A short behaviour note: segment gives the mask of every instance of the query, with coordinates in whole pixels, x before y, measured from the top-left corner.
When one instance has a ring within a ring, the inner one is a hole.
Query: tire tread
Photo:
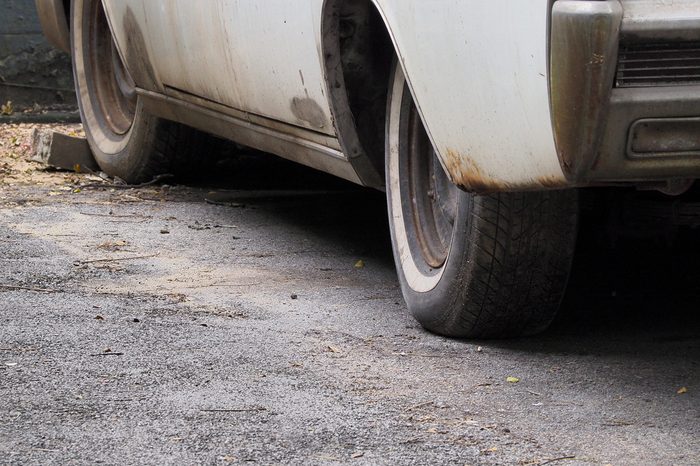
[[[545,329],[554,318],[566,289],[575,243],[577,220],[576,190],[506,193],[472,196],[472,211],[469,219],[468,256],[460,281],[457,295],[453,297],[453,309],[439,320],[423,323],[427,328],[445,335],[472,338],[504,338],[535,334]]]

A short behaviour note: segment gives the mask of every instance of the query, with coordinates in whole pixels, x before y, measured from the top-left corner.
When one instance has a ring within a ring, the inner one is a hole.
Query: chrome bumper
[[[604,183],[661,181],[684,178],[700,178],[700,11],[697,0],[677,0],[673,2],[658,0],[604,0],[598,1],[560,0],[553,3],[551,32],[550,87],[554,134],[561,165],[569,181],[577,186]],[[679,62],[691,71],[679,73]]]

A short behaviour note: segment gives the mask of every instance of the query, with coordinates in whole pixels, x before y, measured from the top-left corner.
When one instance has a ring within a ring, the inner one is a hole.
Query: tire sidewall
[[[396,267],[404,298],[411,313],[426,328],[436,330],[445,328],[445,324],[456,318],[450,311],[459,307],[454,304],[464,300],[461,291],[467,287],[459,286],[464,283],[470,268],[469,252],[469,241],[471,225],[469,220],[474,205],[472,194],[460,192],[454,227],[446,261],[439,269],[434,269],[429,273],[425,273],[417,263],[423,259],[414,257],[408,242],[408,236],[417,234],[409,228],[403,214],[402,203],[411,201],[404,198],[401,187],[403,183],[399,170],[400,156],[400,132],[397,127],[405,100],[411,98],[402,69],[399,65],[395,65],[392,73],[387,111],[386,146],[386,181],[391,235]]]
[[[89,9],[91,3],[99,0],[72,0],[71,17],[71,41],[73,55],[72,59],[78,105],[88,142],[101,169],[110,175],[128,179],[130,174],[138,172],[143,162],[140,151],[135,150],[139,140],[144,138],[152,125],[152,119],[144,112],[142,99],[138,99],[133,122],[129,130],[123,134],[114,133],[101,122],[99,105],[96,101],[93,80],[92,70],[86,56],[90,53],[89,20],[90,22]]]

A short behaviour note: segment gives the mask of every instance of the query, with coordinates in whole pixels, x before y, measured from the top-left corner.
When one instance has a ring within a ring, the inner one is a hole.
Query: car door
[[[127,36],[137,29],[142,37],[154,77],[162,92],[209,101],[279,122],[295,125],[330,136],[335,136],[325,86],[319,48],[320,20],[323,0],[165,0],[104,0],[115,35],[120,43],[127,43]]]

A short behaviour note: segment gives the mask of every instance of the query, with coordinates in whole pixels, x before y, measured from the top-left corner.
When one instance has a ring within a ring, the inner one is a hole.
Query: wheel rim
[[[103,126],[118,135],[124,135],[129,131],[134,121],[137,103],[137,97],[135,84],[122,61],[112,37],[103,6],[101,1],[91,1],[90,5],[89,24],[89,51],[86,55],[87,63],[93,78],[87,81],[93,89],[95,115]]]
[[[449,179],[439,160],[408,89],[406,89],[401,118],[399,160],[399,174],[402,180],[403,214],[407,228],[411,228],[416,234],[408,236],[408,243],[414,260],[419,258],[429,270],[443,267],[448,258],[457,214],[460,191]]]

